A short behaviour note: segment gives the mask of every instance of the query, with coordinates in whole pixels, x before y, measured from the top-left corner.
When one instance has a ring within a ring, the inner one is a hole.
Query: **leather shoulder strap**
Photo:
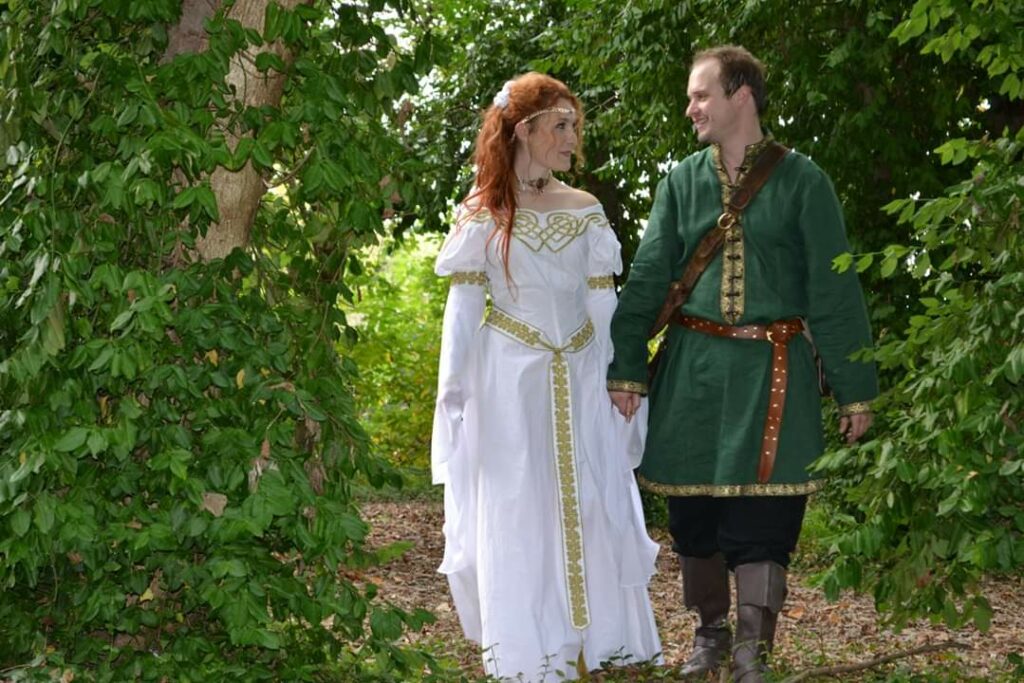
[[[778,164],[790,149],[773,140],[762,151],[751,168],[731,194],[715,226],[706,232],[685,267],[681,278],[671,284],[665,301],[649,333],[649,338],[658,334],[688,298],[699,278],[722,247],[726,234],[768,179]]]

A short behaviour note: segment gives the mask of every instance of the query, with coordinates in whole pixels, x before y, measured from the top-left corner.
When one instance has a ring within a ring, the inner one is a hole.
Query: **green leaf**
[[[34,519],[36,527],[44,534],[48,533],[53,527],[55,518],[55,500],[51,495],[44,493],[39,496],[35,501],[33,507]]]
[[[976,628],[984,634],[990,630],[993,613],[991,606],[985,598],[978,596],[973,602],[973,620]]]
[[[73,427],[64,433],[64,434],[54,445],[55,450],[61,452],[71,452],[81,447],[86,441],[90,431],[83,427]]]
[[[832,266],[835,271],[842,273],[848,270],[853,263],[853,255],[847,252],[836,256],[833,260]]]
[[[869,253],[861,256],[857,259],[856,266],[856,272],[860,273],[863,272],[869,268],[873,262],[874,258],[874,254]],[[842,257],[837,257],[837,260]]]
[[[393,609],[376,609],[371,613],[370,620],[370,625],[373,635],[377,638],[388,641],[392,641],[401,636],[402,630],[402,622]]]
[[[9,517],[12,530],[16,536],[21,537],[27,532],[31,523],[31,515],[23,509],[19,508]]]
[[[256,68],[261,72],[265,72],[271,68],[282,73],[286,71],[286,65],[278,54],[271,52],[262,52],[256,55],[255,62]]]

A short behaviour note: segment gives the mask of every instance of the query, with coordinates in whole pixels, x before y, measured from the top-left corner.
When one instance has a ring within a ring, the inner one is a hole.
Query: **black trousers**
[[[798,540],[807,501],[807,495],[794,496],[760,496],[718,497],[704,496],[668,497],[669,529],[674,541],[673,550],[682,556],[707,558],[720,551],[724,554],[728,567],[732,569],[741,564],[771,560],[787,568]]]

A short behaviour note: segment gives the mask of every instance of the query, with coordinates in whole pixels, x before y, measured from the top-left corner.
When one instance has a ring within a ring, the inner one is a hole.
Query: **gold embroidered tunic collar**
[[[737,171],[735,182],[729,180],[729,176],[723,162],[721,147],[717,142],[712,145],[712,153],[716,171],[724,186],[734,187],[749,170],[753,163],[768,144],[774,140],[772,133],[765,133],[762,139],[745,147],[744,158]]]

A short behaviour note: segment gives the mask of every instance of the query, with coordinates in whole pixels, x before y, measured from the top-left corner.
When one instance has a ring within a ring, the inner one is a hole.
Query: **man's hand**
[[[611,400],[621,414],[625,417],[627,422],[630,422],[632,418],[640,407],[641,402],[641,398],[640,394],[633,392],[617,390],[609,390],[609,395]]]
[[[846,416],[840,417],[839,429],[840,433],[845,435],[847,444],[852,444],[859,440],[862,435],[868,430],[873,421],[873,415],[870,411]]]

